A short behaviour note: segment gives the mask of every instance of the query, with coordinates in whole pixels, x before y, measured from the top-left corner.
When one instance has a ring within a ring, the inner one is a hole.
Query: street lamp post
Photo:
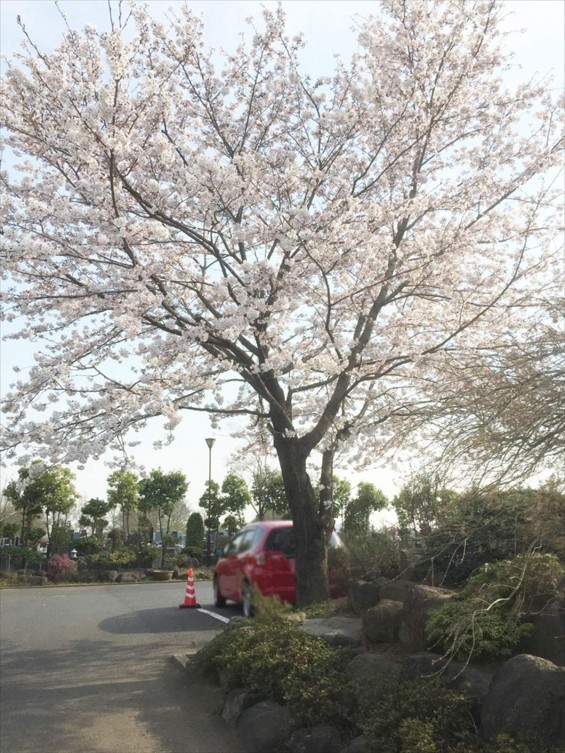
[[[206,438],[205,440],[209,450],[209,463],[208,504],[207,527],[207,567],[210,567],[211,561],[211,537],[210,528],[211,506],[211,474],[212,452],[212,448],[215,442],[215,438]]]

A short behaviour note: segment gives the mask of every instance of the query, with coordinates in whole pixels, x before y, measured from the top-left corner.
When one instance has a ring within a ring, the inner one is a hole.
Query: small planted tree
[[[188,483],[183,473],[179,471],[166,473],[160,470],[153,470],[148,477],[139,481],[139,508],[145,512],[156,511],[161,538],[161,559],[160,566],[164,567],[166,547],[170,530],[170,521],[175,507],[184,497],[188,489]]]
[[[386,508],[388,504],[387,500],[383,492],[375,487],[373,483],[366,482],[359,483],[356,496],[350,499],[345,506],[344,513],[344,517],[343,530],[348,533],[362,534],[368,532],[371,528],[370,517],[372,513],[377,512]]]
[[[139,497],[138,479],[135,473],[131,471],[114,471],[108,478],[108,491],[107,495],[110,508],[120,507],[122,515],[122,529],[126,541],[130,533],[129,526],[131,513],[137,509]]]
[[[428,535],[436,524],[448,517],[457,500],[457,493],[445,487],[439,475],[435,473],[421,471],[413,474],[397,495],[392,499],[392,505],[397,515],[399,527],[402,533],[423,536]]]
[[[202,555],[205,531],[204,521],[200,513],[194,512],[188,518],[186,529],[186,548],[191,556],[197,556],[199,560]]]
[[[228,514],[222,522],[223,529],[227,530],[229,536],[234,535],[242,526],[242,522],[240,518],[232,514]]]
[[[30,468],[22,467],[18,470],[18,480],[9,482],[4,491],[4,496],[12,503],[15,510],[21,514],[20,540],[23,546],[26,543],[31,526],[34,519],[40,516],[43,510],[42,501],[37,484],[33,483],[35,469],[32,465],[30,474]]]
[[[27,468],[19,468],[19,482],[10,482],[4,493],[13,503],[15,508],[22,512],[21,541],[24,546],[29,539],[32,521],[43,513],[45,519],[46,531],[49,539],[48,550],[50,554],[56,552],[58,548],[64,547],[68,513],[73,509],[79,496],[74,486],[74,476],[70,469],[60,466],[45,468],[38,462]]]
[[[234,472],[229,472],[223,482],[221,487],[224,510],[233,520],[232,529],[236,530],[243,525],[245,510],[251,503],[251,495],[246,482],[243,478]]]
[[[265,466],[259,465],[253,474],[253,480],[251,492],[251,499],[250,503],[256,514],[258,520],[263,520],[268,513],[274,513],[280,515],[284,515],[289,513],[289,507],[287,498],[285,493],[284,484],[281,473]]]
[[[82,508],[79,520],[79,525],[91,528],[91,535],[98,538],[101,542],[104,529],[108,524],[106,516],[110,509],[110,504],[102,499],[96,498],[91,498]]]

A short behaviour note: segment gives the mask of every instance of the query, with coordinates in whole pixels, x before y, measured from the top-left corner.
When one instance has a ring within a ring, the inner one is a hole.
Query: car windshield
[[[290,527],[287,528],[281,528],[273,530],[268,537],[265,547],[266,551],[280,551],[288,557],[296,557],[294,530]]]

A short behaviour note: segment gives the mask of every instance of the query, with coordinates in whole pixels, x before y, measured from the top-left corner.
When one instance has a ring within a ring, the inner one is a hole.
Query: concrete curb
[[[27,584],[9,585],[3,585],[0,581],[0,591],[5,590],[38,589],[67,588],[111,586],[127,586],[159,583],[163,585],[175,585],[180,586],[185,584],[186,580],[162,581],[154,581],[149,578],[140,581],[128,583],[112,582],[72,583],[49,583],[42,585],[31,585]],[[196,580],[195,583],[208,583],[212,580]]]
[[[183,670],[186,670],[189,663],[192,657],[198,653],[198,649],[190,649],[187,653],[181,654],[174,654],[170,657],[172,662],[178,667]]]

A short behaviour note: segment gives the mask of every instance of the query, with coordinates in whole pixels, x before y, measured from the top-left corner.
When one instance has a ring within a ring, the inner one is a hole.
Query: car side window
[[[256,531],[255,527],[243,533],[241,543],[239,548],[238,553],[242,553],[249,550],[253,546]]]
[[[283,553],[287,556],[291,557],[295,556],[295,546],[293,533],[293,529],[289,527],[290,528],[282,528],[272,531],[267,540],[265,548],[270,551],[278,551]]]
[[[235,554],[238,552],[242,542],[244,534],[239,534],[230,542],[226,548],[225,552],[225,556],[230,556]]]

